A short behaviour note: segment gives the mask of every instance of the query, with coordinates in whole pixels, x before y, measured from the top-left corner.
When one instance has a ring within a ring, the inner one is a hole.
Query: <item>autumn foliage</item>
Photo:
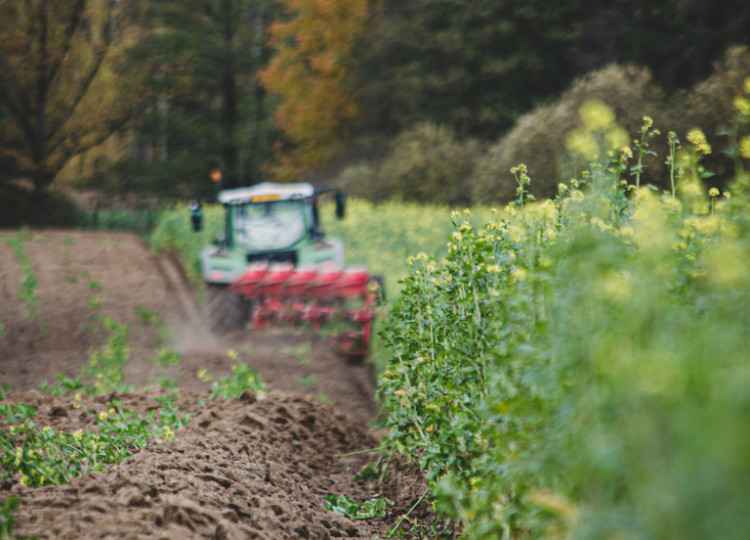
[[[334,155],[341,145],[342,133],[347,124],[358,116],[357,89],[353,72],[357,44],[363,39],[371,19],[368,0],[281,0],[290,18],[273,22],[271,29],[271,44],[276,53],[266,69],[260,73],[260,79],[267,90],[280,96],[281,102],[275,112],[274,120],[287,136],[291,145],[277,147],[277,157],[281,165],[276,172],[281,177],[313,167]]]

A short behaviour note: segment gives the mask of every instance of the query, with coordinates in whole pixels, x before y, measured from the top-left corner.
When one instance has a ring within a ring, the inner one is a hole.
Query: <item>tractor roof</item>
[[[267,182],[263,182],[253,186],[219,191],[218,201],[223,204],[243,204],[253,202],[264,202],[278,200],[300,199],[314,196],[315,190],[311,184],[305,183],[290,183],[284,184]]]

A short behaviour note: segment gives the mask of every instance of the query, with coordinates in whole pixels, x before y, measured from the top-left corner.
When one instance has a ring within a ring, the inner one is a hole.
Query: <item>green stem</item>
[[[422,501],[430,489],[428,487],[423,493],[417,501],[409,510],[406,514],[402,515],[397,522],[387,533],[386,538],[395,538],[393,536],[403,523]]]

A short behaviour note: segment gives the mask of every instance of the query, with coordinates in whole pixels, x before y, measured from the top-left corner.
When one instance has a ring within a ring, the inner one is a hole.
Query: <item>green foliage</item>
[[[82,229],[93,230],[118,230],[134,232],[143,235],[150,233],[150,232],[158,221],[161,209],[153,209],[147,208],[118,209],[102,208],[97,208],[81,215],[76,224]],[[152,192],[152,196],[158,194]]]
[[[300,378],[299,383],[302,386],[316,387],[318,383],[316,374],[309,374],[311,375],[307,375]]]
[[[48,393],[57,396],[67,396],[79,392],[89,392],[78,376],[72,379],[61,373],[59,373],[54,376],[58,379],[59,386],[55,386],[46,381],[40,384],[40,391]]]
[[[129,360],[130,348],[128,344],[130,329],[127,324],[119,323],[109,317],[102,317],[101,321],[102,327],[108,334],[107,340],[100,349],[92,352],[87,363],[82,367],[82,377],[93,379],[91,390],[96,395],[116,391],[127,391],[133,388],[122,383],[124,376],[122,370]]]
[[[218,205],[203,205],[203,216],[204,226],[202,232],[194,232],[191,228],[189,212],[186,205],[174,205],[164,210],[150,236],[150,243],[158,252],[168,248],[176,250],[180,254],[186,270],[192,279],[197,282],[202,282],[202,277],[200,269],[200,251],[210,245],[224,232],[224,208]]]
[[[449,252],[441,261],[422,253],[410,260],[410,271],[382,335],[391,348],[391,360],[381,379],[380,394],[388,412],[386,444],[418,461],[428,477],[434,507],[443,516],[460,523],[467,538],[617,537],[744,538],[750,529],[747,455],[750,439],[745,429],[748,379],[746,328],[750,322],[749,240],[750,183],[737,176],[730,201],[700,186],[702,140],[694,135],[691,145],[683,147],[683,179],[675,194],[627,186],[628,155],[605,151],[578,180],[560,188],[555,200],[507,206],[493,221],[478,229],[454,213]]]
[[[162,396],[155,399],[161,406],[160,410],[152,409],[144,419],[133,411],[123,407],[118,399],[110,402],[107,410],[96,412],[87,409],[85,413],[98,419],[96,431],[79,429],[72,433],[54,430],[48,426],[41,427],[31,419],[36,414],[27,410],[25,419],[17,415],[8,415],[8,411],[19,410],[20,403],[0,409],[0,416],[7,416],[6,423],[13,424],[6,430],[0,431],[0,463],[2,467],[0,482],[20,476],[21,485],[34,486],[68,483],[72,479],[94,471],[104,471],[130,457],[135,450],[167,440],[176,440],[175,430],[185,426],[189,419],[188,415],[180,416],[172,396]]]
[[[5,540],[13,537],[14,530],[16,521],[14,515],[18,509],[21,500],[15,496],[9,496],[0,506],[0,539]]]
[[[302,366],[309,365],[311,360],[310,359],[310,343],[303,343],[295,347],[291,346],[282,348],[281,352],[284,354],[296,357],[299,365]]]
[[[394,295],[400,288],[398,281],[407,274],[406,258],[416,251],[423,251],[438,257],[446,252],[446,240],[450,232],[450,226],[446,221],[451,211],[445,206],[425,206],[413,203],[402,203],[393,201],[376,205],[360,199],[352,198],[347,200],[347,216],[342,220],[335,220],[329,217],[334,213],[332,205],[325,203],[321,208],[322,226],[326,233],[344,239],[346,264],[350,266],[366,265],[374,275],[385,276],[386,296]],[[150,238],[151,245],[158,251],[168,248],[176,249],[192,279],[202,283],[199,264],[199,253],[224,231],[224,209],[217,205],[204,205],[204,229],[196,234],[190,227],[189,212],[185,206],[176,205],[164,211]],[[473,210],[471,220],[478,223],[492,215],[490,209],[479,207]]]
[[[278,138],[278,132],[272,124],[273,102],[259,84],[257,73],[269,60],[269,23],[281,16],[282,8],[277,2],[269,0],[236,0],[206,3],[200,0],[187,0],[178,3],[148,3],[144,6],[146,19],[143,38],[131,56],[131,61],[140,67],[146,78],[146,89],[141,97],[142,111],[135,120],[134,135],[139,149],[136,160],[129,156],[101,171],[93,181],[117,192],[134,192],[173,200],[177,198],[210,197],[214,188],[209,179],[211,169],[221,169],[225,188],[260,181],[265,174],[261,167],[271,160],[272,146]]]
[[[629,2],[571,1],[550,6],[548,2],[495,2],[491,0],[459,0],[450,2],[385,0],[379,3],[379,21],[362,65],[366,85],[362,96],[368,112],[364,119],[370,137],[374,131],[387,138],[420,122],[429,121],[452,127],[461,135],[494,140],[516,124],[520,116],[556,98],[572,81],[611,64],[642,66],[654,74],[656,84],[668,92],[687,89],[709,75],[725,50],[736,44],[749,44],[743,29],[748,25],[750,13],[727,0],[721,0],[712,11],[700,0],[671,0],[634,6]],[[657,110],[633,110],[637,118],[645,114],[657,115]],[[535,178],[542,173],[527,163]],[[711,103],[703,103],[700,108],[713,108]],[[504,175],[510,166],[501,168]]]
[[[523,4],[482,0],[443,2],[424,0],[406,3],[395,0],[388,0],[381,3],[381,17],[364,67],[371,69],[365,99],[371,113],[368,118],[374,126],[391,132],[404,130],[421,121],[433,121],[453,128],[462,136],[474,136],[491,139],[509,127],[518,114],[563,88],[575,74],[575,57],[567,46],[577,38],[574,28],[579,28],[586,12],[578,2],[568,2],[554,6],[535,0]]]
[[[15,514],[19,509],[21,500],[16,496],[9,496],[0,506],[0,540],[16,540],[35,539],[38,537],[31,537],[14,534],[14,531],[16,523]]]
[[[123,54],[127,46],[135,41],[133,17],[140,11],[124,9],[121,5],[84,1],[74,3],[53,4],[13,3],[0,5],[0,43],[2,47],[2,68],[5,75],[0,86],[0,115],[3,119],[0,131],[2,157],[13,178],[31,179],[34,193],[29,199],[33,225],[44,225],[47,219],[46,189],[71,158],[100,144],[129,119],[138,105],[138,100],[121,98],[136,96],[141,72],[123,61]]]
[[[558,182],[576,177],[580,171],[579,164],[567,153],[562,137],[551,137],[550,133],[566,134],[580,124],[579,109],[586,101],[598,100],[608,105],[621,114],[618,122],[629,132],[635,132],[641,126],[643,115],[654,115],[656,125],[663,125],[666,116],[661,112],[663,96],[651,80],[651,75],[647,70],[613,65],[602,68],[576,80],[554,103],[541,106],[518,118],[516,124],[476,162],[471,198],[475,203],[502,202],[506,203],[515,199],[516,182],[510,170],[520,162],[527,166],[529,176],[535,179],[531,187],[532,193],[539,198],[555,197]],[[655,171],[663,171],[659,160],[648,155],[642,173],[646,182],[666,186]],[[656,151],[664,151],[665,145],[660,140]]]
[[[154,362],[157,366],[178,366],[182,361],[182,356],[177,352],[172,350],[166,349],[161,349],[157,358]]]
[[[452,129],[429,123],[422,123],[402,133],[393,140],[388,154],[379,164],[376,172],[370,173],[360,165],[353,170],[343,172],[340,180],[345,189],[374,201],[391,199],[442,204],[466,204],[469,200],[467,186],[473,165],[479,153],[478,145],[472,141],[464,142],[458,140]],[[354,182],[350,187],[346,181]]]
[[[372,519],[385,517],[389,506],[394,504],[385,497],[379,497],[360,502],[353,499],[346,495],[341,495],[331,494],[326,496],[325,509],[330,510],[340,515],[353,519]]]
[[[42,321],[36,312],[39,303],[37,291],[38,281],[29,257],[25,249],[25,243],[31,240],[31,235],[27,229],[22,229],[19,233],[3,237],[4,242],[12,248],[16,259],[23,273],[20,284],[21,288],[19,298],[27,307],[27,318],[36,322],[40,327],[44,326]]]
[[[262,398],[265,394],[266,386],[259,376],[257,370],[251,370],[247,364],[232,366],[232,377],[222,376],[216,381],[212,381],[210,399],[223,399],[238,398],[247,390]]]

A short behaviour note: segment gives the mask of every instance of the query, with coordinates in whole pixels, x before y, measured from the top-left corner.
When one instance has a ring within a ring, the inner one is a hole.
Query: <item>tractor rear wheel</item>
[[[230,289],[228,285],[211,284],[207,284],[206,289],[208,320],[211,331],[217,334],[222,334],[243,329],[248,319],[248,305],[246,301]]]

